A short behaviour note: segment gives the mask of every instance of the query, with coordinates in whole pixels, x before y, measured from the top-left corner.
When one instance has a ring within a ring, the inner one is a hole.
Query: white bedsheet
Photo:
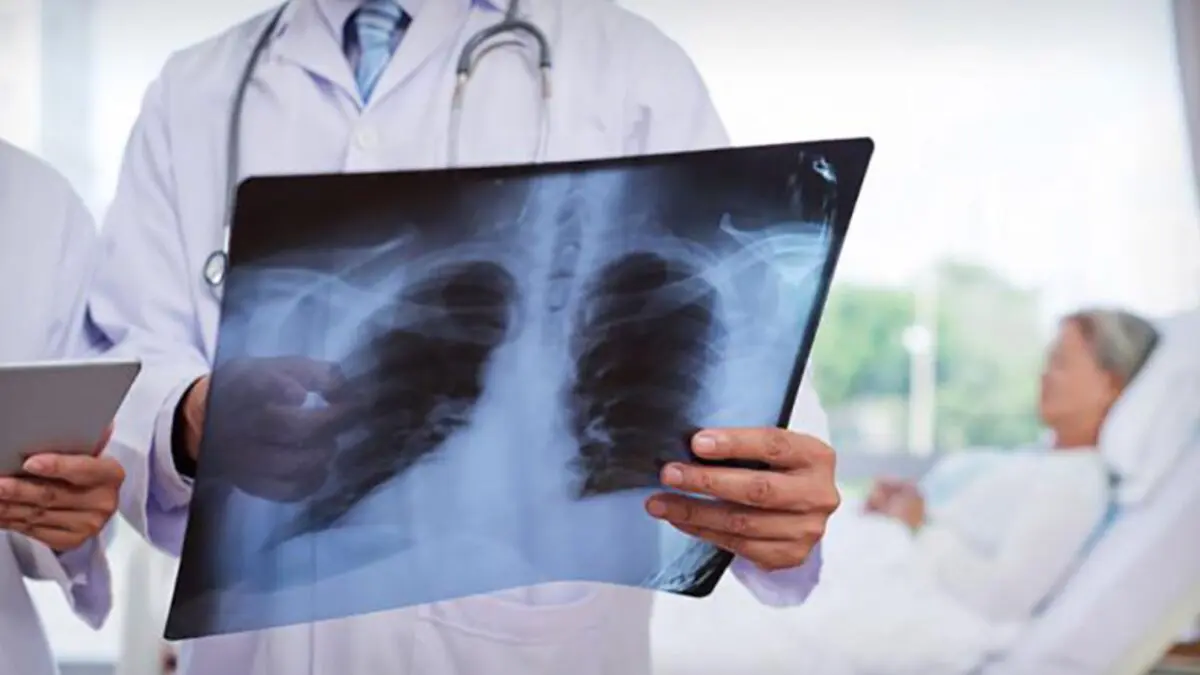
[[[908,554],[909,538],[899,526],[882,518],[859,515],[854,505],[846,505],[834,519],[824,540],[825,574],[817,590],[805,605],[784,609],[763,608],[731,579],[706,600],[659,597],[652,625],[656,674],[663,675],[682,673],[754,672],[759,675],[820,673],[826,675],[963,675],[988,657],[1006,651],[1019,633],[1019,626],[988,624],[939,591]]]
[[[1200,577],[1200,529],[1195,525],[1200,519],[1200,442],[1199,437],[1157,494],[1150,500],[1126,511],[1100,541],[1044,615],[1035,620],[1006,657],[983,671],[989,675],[1096,675],[1121,662],[1175,607],[1176,603],[1191,597]]]

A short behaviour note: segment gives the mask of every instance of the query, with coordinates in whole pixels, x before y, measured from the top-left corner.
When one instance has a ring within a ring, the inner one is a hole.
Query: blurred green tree
[[[903,330],[912,323],[913,305],[912,293],[907,290],[844,284],[835,287],[831,292],[813,348],[814,378],[824,405],[833,408],[864,397],[905,397],[909,387],[909,369],[908,354],[902,341]]]
[[[1011,447],[1035,442],[1041,427],[1036,411],[1040,375],[1047,338],[1039,320],[1039,298],[1034,291],[1018,288],[993,271],[981,266],[944,262],[938,269],[938,377],[936,437],[938,447],[989,446]]]
[[[1038,382],[1046,336],[1039,322],[1039,298],[1034,292],[1018,288],[988,267],[945,261],[937,266],[938,300],[936,444],[942,450],[982,446],[1014,447],[1035,441],[1040,428],[1036,410]],[[843,283],[832,290],[813,349],[814,380],[824,404],[831,413],[863,401],[873,401],[879,406],[906,402],[909,388],[909,355],[903,343],[904,332],[914,321],[914,296],[912,290]]]

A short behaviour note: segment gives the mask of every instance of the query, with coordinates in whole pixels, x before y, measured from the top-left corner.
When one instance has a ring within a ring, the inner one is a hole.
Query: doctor
[[[58,670],[23,579],[49,580],[58,583],[75,613],[94,629],[102,625],[111,607],[110,577],[101,532],[116,510],[123,471],[114,459],[96,457],[104,442],[90,448],[91,456],[43,454],[30,458],[24,467],[30,478],[0,477],[0,627],[0,672],[27,675],[51,675]],[[83,337],[84,291],[93,270],[97,240],[94,222],[65,180],[35,158],[0,141],[0,318],[0,364],[87,355],[88,343]]]
[[[222,247],[232,163],[238,178],[269,174],[352,172],[595,158],[722,147],[729,141],[698,73],[682,50],[645,21],[606,0],[525,0],[517,16],[538,29],[504,32],[473,52],[468,84],[456,95],[460,58],[471,37],[505,20],[509,5],[498,0],[292,0],[278,13],[271,11],[172,56],[146,95],[128,149],[105,231],[108,255],[90,298],[91,319],[119,350],[143,359],[143,373],[117,420],[112,446],[130,472],[122,511],[155,545],[177,556],[182,543],[220,309],[209,255]],[[200,640],[182,649],[182,672],[196,674],[386,673],[648,673],[650,593],[568,584],[308,625]],[[733,571],[765,604],[800,604],[815,584],[820,560],[814,548],[838,499],[823,413],[807,383],[798,403],[803,435],[770,429],[711,430],[697,436],[694,449],[702,456],[766,460],[774,469],[759,471],[673,466],[664,468],[665,483],[715,500],[659,496],[646,503],[651,514],[738,554]],[[239,128],[231,144],[231,115],[248,63],[253,63],[237,116]],[[551,61],[546,88],[538,70],[539,56]]]

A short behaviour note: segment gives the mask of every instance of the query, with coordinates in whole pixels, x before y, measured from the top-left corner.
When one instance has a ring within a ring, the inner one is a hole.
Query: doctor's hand
[[[662,482],[669,488],[717,499],[702,499],[674,493],[655,494],[647,503],[648,513],[670,523],[683,532],[702,539],[750,561],[766,571],[786,569],[802,565],[824,533],[827,521],[841,503],[834,476],[835,454],[831,447],[815,438],[773,428],[705,430],[693,437],[692,450],[701,460],[732,460],[764,463],[769,469],[734,468],[671,463],[662,469]]]
[[[72,551],[99,534],[117,510],[120,489],[125,476],[121,466],[115,459],[99,456],[111,435],[110,428],[98,444],[84,448],[60,448],[34,454],[24,463],[22,476],[0,478],[0,529],[14,531],[41,542],[58,553]]]
[[[196,459],[203,447],[206,455],[204,472],[228,482],[249,494],[272,501],[293,502],[309,497],[325,482],[345,408],[336,399],[345,383],[337,365],[304,357],[244,358],[221,365],[211,377],[202,378],[193,386],[184,403],[183,414],[187,451]]]

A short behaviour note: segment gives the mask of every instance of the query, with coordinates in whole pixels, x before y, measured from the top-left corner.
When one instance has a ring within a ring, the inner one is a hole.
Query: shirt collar
[[[274,32],[274,37],[279,37],[285,32],[302,7],[310,8],[315,4],[321,17],[332,31],[338,41],[342,39],[345,26],[351,15],[361,4],[361,0],[289,0],[283,8]],[[506,0],[397,0],[398,4],[415,19],[421,9],[425,7],[426,2],[455,2],[464,4],[471,8],[481,8],[491,11],[501,11],[508,6]]]
[[[316,0],[319,11],[328,25],[336,35],[341,36],[344,29],[350,17],[362,4],[362,0]],[[418,13],[423,2],[422,0],[395,0],[397,4],[409,15],[415,18]]]
[[[362,0],[292,0],[291,4],[308,1],[315,2],[328,26],[340,40],[343,33],[344,27],[352,14],[362,5]],[[461,2],[473,7],[479,7],[498,11],[504,0],[396,0],[397,4],[409,15],[416,19],[426,2]]]

